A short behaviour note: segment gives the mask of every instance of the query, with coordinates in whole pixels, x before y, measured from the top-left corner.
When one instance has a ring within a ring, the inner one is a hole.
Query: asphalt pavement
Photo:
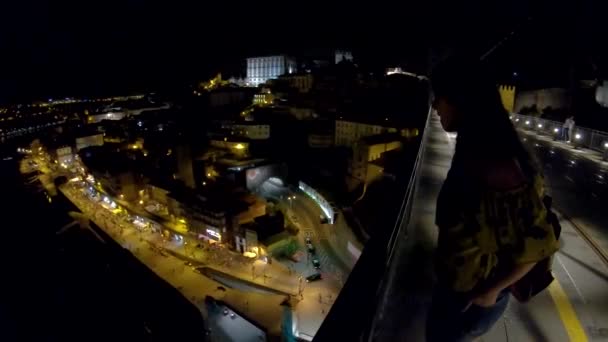
[[[536,157],[541,164],[546,178],[546,184],[549,192],[554,199],[554,206],[576,224],[590,233],[604,251],[608,253],[608,210],[605,209],[608,202],[608,162],[602,161],[597,152],[583,149],[574,149],[572,145],[559,141],[554,141],[551,137],[540,136],[533,132],[521,131],[521,135],[527,147],[534,152]]]

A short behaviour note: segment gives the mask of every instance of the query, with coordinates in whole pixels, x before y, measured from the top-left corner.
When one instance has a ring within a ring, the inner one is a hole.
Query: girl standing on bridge
[[[438,280],[427,322],[427,341],[469,341],[484,334],[499,320],[507,306],[511,287],[534,268],[537,263],[550,257],[559,247],[544,204],[542,177],[531,157],[522,144],[503,106],[496,86],[475,60],[451,59],[440,64],[432,74],[433,102],[444,130],[458,133],[452,164],[437,200],[436,218],[439,234],[436,256],[436,272]]]

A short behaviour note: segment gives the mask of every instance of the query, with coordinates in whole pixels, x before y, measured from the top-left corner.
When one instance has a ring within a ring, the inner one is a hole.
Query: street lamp
[[[582,141],[583,135],[580,133],[576,133],[575,135],[574,133],[574,138],[572,142],[575,149],[582,146]]]
[[[559,139],[560,135],[560,129],[557,127],[556,126],[553,130],[554,136],[554,140],[557,141]]]

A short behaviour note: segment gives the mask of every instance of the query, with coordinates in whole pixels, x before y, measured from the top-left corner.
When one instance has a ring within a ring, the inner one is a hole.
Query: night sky
[[[371,68],[397,64],[419,69],[428,59],[429,51],[458,50],[481,55],[517,27],[515,35],[496,50],[488,60],[506,81],[517,70],[520,82],[561,81],[571,64],[583,71],[601,65],[602,56],[596,42],[605,32],[599,3],[574,1],[570,3],[514,1],[444,2],[439,1],[363,2],[324,3],[320,2],[226,2],[200,1],[196,4],[184,4],[174,1],[159,3],[132,0],[112,1],[46,2],[25,0],[0,5],[0,101],[11,102],[58,96],[91,96],[164,89],[207,77],[219,70],[229,74],[238,72],[243,58],[249,55],[286,52],[297,54],[320,48],[340,47],[353,50],[360,64]]]

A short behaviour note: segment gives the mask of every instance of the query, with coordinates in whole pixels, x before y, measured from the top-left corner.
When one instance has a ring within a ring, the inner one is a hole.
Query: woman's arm
[[[507,273],[503,276],[497,278],[487,286],[485,290],[474,295],[470,302],[463,311],[466,311],[471,304],[474,304],[481,307],[489,307],[495,304],[498,296],[500,292],[515,283],[526,275],[536,264],[536,261],[531,263],[527,263],[515,265],[511,272]]]

